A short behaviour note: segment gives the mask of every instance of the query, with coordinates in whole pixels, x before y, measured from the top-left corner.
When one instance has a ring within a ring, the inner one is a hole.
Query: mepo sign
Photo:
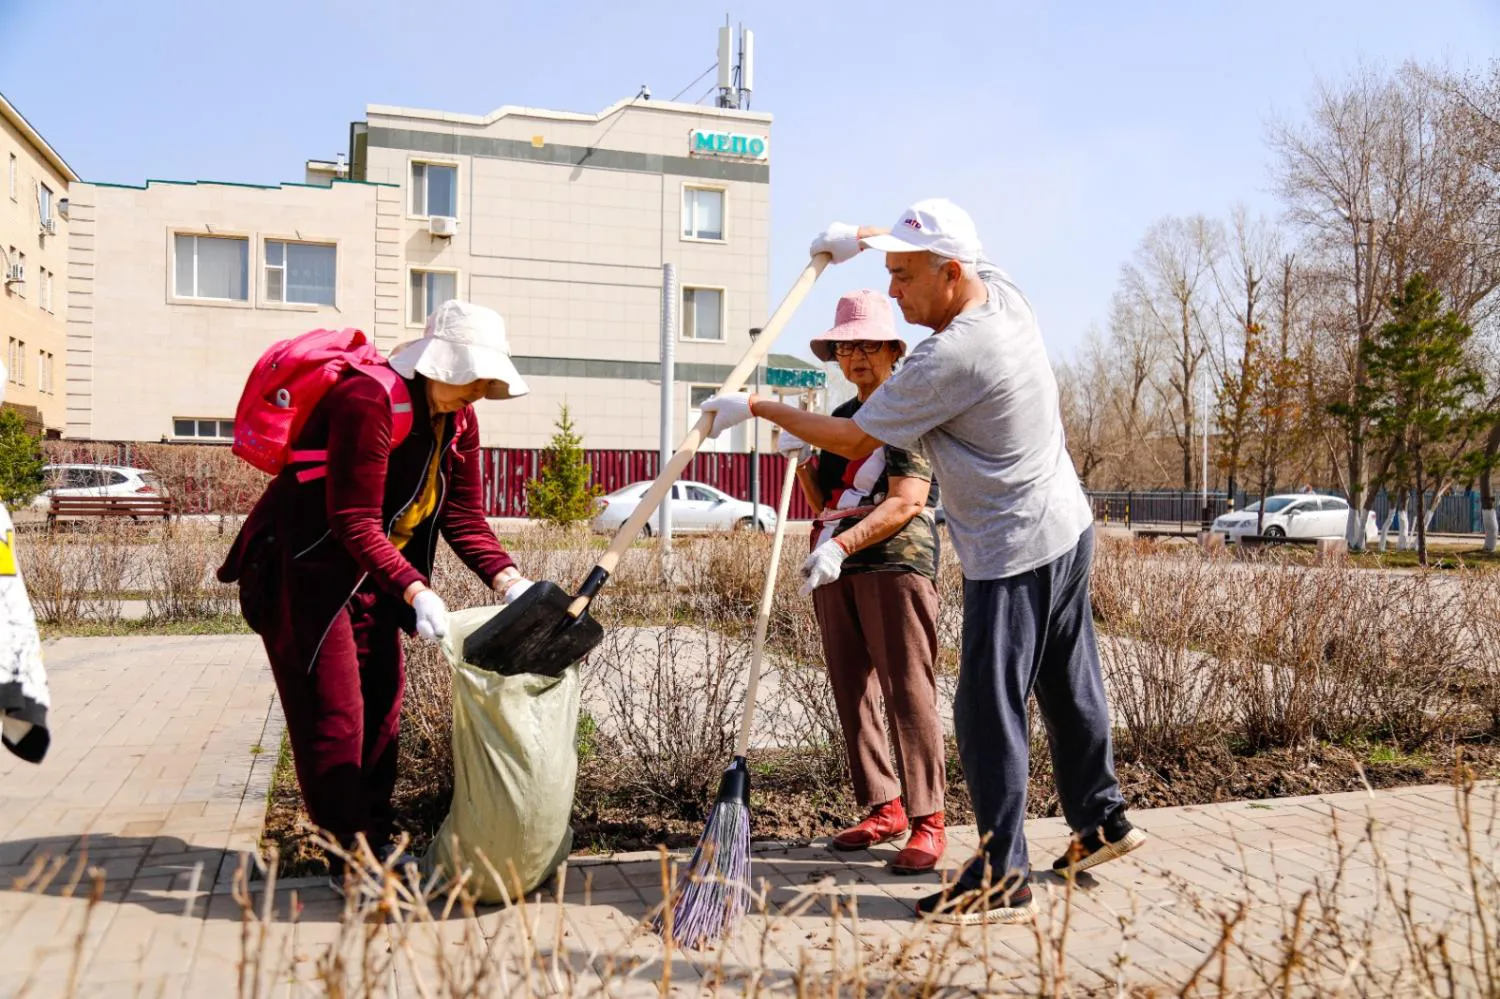
[[[768,143],[765,137],[726,132],[719,132],[695,129],[690,133],[690,152],[695,155],[756,160],[768,159]]]

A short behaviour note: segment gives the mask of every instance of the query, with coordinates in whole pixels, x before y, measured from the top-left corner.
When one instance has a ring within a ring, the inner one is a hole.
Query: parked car
[[[1307,494],[1270,495],[1266,500],[1261,535],[1270,538],[1336,538],[1345,536],[1350,507],[1347,501],[1338,497]],[[1212,530],[1225,536],[1227,542],[1235,542],[1243,537],[1256,535],[1261,506],[1258,501],[1241,510],[1220,516],[1213,522]],[[1370,511],[1367,516],[1365,535],[1366,542],[1378,534],[1374,513]]]
[[[46,465],[43,470],[46,487],[33,501],[32,506],[41,509],[49,508],[51,496],[109,496],[166,495],[167,491],[156,474],[148,470],[122,466],[82,464]]]
[[[764,531],[775,530],[776,512],[772,507],[762,504],[756,505],[734,498],[711,486],[691,481],[679,481],[672,486],[671,509],[673,532],[701,532],[742,530],[754,527]],[[651,483],[642,480],[598,499],[599,511],[590,526],[593,530],[608,533],[616,532],[635,510]],[[644,532],[648,536],[660,531],[660,507],[652,513]]]

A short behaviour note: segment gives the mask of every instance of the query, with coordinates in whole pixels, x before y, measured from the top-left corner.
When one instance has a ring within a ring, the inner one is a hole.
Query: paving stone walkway
[[[367,983],[377,996],[743,994],[754,986],[794,993],[799,982],[842,980],[841,995],[927,981],[932,995],[1028,995],[1060,990],[1059,977],[1078,994],[1175,994],[1200,965],[1216,996],[1220,975],[1236,995],[1282,994],[1279,967],[1292,939],[1308,946],[1285,994],[1331,993],[1353,969],[1397,969],[1414,954],[1406,939],[1447,927],[1447,950],[1463,954],[1473,911],[1497,903],[1491,858],[1500,843],[1493,786],[1478,789],[1469,822],[1461,821],[1452,788],[1434,787],[1139,812],[1135,821],[1153,837],[1148,848],[1068,884],[1047,874],[1034,876],[1043,912],[1036,926],[936,931],[913,920],[910,905],[937,880],[893,878],[883,864],[894,848],[837,856],[820,846],[756,849],[754,875],[765,888],[766,912],[752,914],[730,940],[705,952],[668,951],[645,925],[662,898],[663,862],[657,855],[575,859],[563,875],[562,902],[534,899],[521,909],[484,908],[470,917],[424,908],[392,921],[347,919],[343,903],[317,878],[280,884],[269,900],[258,885],[248,901],[274,924],[249,923],[230,889],[235,868],[257,839],[281,726],[269,674],[253,637],[62,640],[46,648],[55,707],[53,751],[40,767],[0,759],[0,888],[0,996],[323,996],[319,975]],[[1067,841],[1060,820],[1028,823],[1034,861],[1043,866]],[[84,854],[108,876],[97,900],[79,871]],[[956,864],[976,845],[973,827],[955,830],[949,859]],[[1479,983],[1459,975],[1460,987],[1437,994],[1460,994]],[[1227,917],[1231,945],[1219,947]]]

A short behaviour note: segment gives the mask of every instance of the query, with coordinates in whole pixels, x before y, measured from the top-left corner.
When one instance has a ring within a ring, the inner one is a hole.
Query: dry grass
[[[74,628],[83,625],[119,625],[123,599],[145,600],[150,621],[164,625],[215,619],[238,613],[237,590],[219,584],[213,575],[226,553],[230,542],[209,525],[177,524],[168,529],[105,521],[84,521],[56,531],[30,531],[19,537],[18,548],[21,570],[39,622],[52,627]]]
[[[1237,559],[1105,544],[1100,547],[1093,580],[1093,603],[1102,634],[1111,697],[1137,753],[1171,753],[1211,736],[1252,750],[1364,739],[1392,742],[1404,752],[1496,735],[1494,665],[1500,625],[1490,607],[1497,590],[1490,574],[1457,573],[1385,574],[1343,566],[1301,567],[1266,558],[1247,564]]]

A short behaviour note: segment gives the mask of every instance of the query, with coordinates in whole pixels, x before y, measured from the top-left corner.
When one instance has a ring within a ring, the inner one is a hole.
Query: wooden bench
[[[1236,542],[1247,547],[1291,545],[1309,547],[1317,547],[1319,539],[1313,538],[1276,537],[1261,535],[1247,535],[1239,536]]]
[[[158,496],[55,496],[50,497],[50,504],[47,517],[49,527],[54,526],[57,518],[128,517],[133,520],[148,519],[170,520],[174,514],[173,504],[169,497]]]

